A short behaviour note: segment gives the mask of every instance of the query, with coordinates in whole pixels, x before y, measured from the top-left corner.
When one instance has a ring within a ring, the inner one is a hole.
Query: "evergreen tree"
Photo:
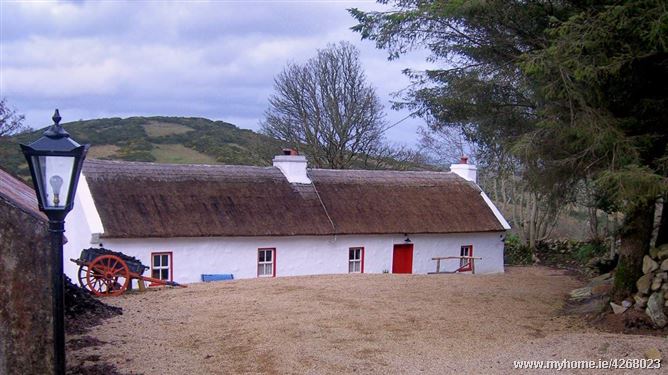
[[[391,2],[394,7],[388,12],[364,12],[357,9],[349,10],[359,23],[353,29],[396,58],[414,46],[427,47],[432,53],[430,58],[444,68],[420,74],[409,71],[416,84],[406,97],[406,104],[430,120],[431,127],[460,126],[484,151],[501,148],[519,160],[527,180],[537,189],[564,193],[585,177],[595,181],[601,207],[626,213],[615,285],[616,294],[621,297],[631,292],[649,244],[655,199],[666,192],[667,161],[668,77],[668,8],[663,0],[607,1],[442,1],[404,0]]]

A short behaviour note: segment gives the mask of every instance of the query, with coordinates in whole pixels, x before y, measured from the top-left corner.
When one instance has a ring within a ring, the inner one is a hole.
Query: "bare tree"
[[[558,191],[543,191],[534,189],[523,175],[518,161],[511,158],[503,158],[496,161],[497,168],[490,168],[481,176],[480,185],[492,195],[492,199],[507,218],[522,242],[534,250],[537,243],[546,239],[551,235],[568,200]]]
[[[423,169],[430,164],[428,156],[418,150],[415,150],[405,145],[384,143],[379,142],[376,147],[372,149],[368,152],[360,156],[360,159],[363,163],[364,169],[379,169],[408,170]]]
[[[448,126],[426,129],[419,129],[421,150],[432,164],[447,165],[459,159],[460,155],[467,154],[474,163],[479,164],[479,185],[490,194],[491,198],[503,213],[522,242],[534,250],[537,243],[548,238],[556,226],[565,203],[564,198],[557,192],[535,190],[523,174],[524,167],[519,159],[515,157],[503,147],[480,147],[468,137],[462,127]]]
[[[475,144],[467,139],[461,128],[444,126],[432,129],[432,128],[426,129],[422,127],[418,128],[418,133],[420,137],[419,143],[420,153],[426,156],[431,164],[442,166],[449,166],[450,164],[459,160],[461,156],[468,155],[470,163],[476,163],[478,158],[478,150]]]
[[[0,137],[5,136],[12,135],[27,130],[27,126],[23,124],[24,119],[24,115],[17,114],[15,109],[9,108],[5,97],[0,100]]]
[[[368,154],[377,149],[386,126],[382,107],[373,87],[368,84],[359,60],[359,51],[347,41],[336,44],[330,44],[326,49],[318,50],[317,55],[302,65],[291,63],[274,79],[275,92],[269,99],[269,107],[261,124],[264,132],[269,135],[282,140],[301,150],[310,157],[316,166],[337,169],[348,168],[357,156]]]

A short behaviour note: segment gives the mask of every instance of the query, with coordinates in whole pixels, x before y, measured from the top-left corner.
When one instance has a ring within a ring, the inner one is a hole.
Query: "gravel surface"
[[[191,285],[184,289],[162,289],[105,299],[107,303],[123,308],[123,315],[111,318],[87,333],[105,344],[67,353],[71,365],[80,365],[93,356],[103,362],[115,365],[122,372],[152,374],[223,374],[246,373],[279,374],[432,374],[455,373],[512,373],[514,360],[592,360],[618,358],[642,358],[647,348],[654,347],[668,355],[668,340],[664,337],[604,333],[588,327],[580,317],[560,314],[566,293],[582,284],[559,270],[537,267],[510,267],[505,274],[489,275],[336,275],[243,280]]]

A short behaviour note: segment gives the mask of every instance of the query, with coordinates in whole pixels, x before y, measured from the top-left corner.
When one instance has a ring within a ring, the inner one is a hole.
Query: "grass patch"
[[[189,163],[198,164],[216,164],[216,160],[210,156],[192,149],[186,147],[180,144],[156,144],[151,151],[156,160],[154,161],[161,163],[166,163],[185,164]]]
[[[110,158],[117,154],[120,149],[117,145],[95,145],[90,148],[87,155],[87,158],[101,159]]]
[[[182,134],[194,131],[194,129],[184,125],[173,123],[154,121],[150,121],[142,126],[149,137],[156,138],[171,135]]]

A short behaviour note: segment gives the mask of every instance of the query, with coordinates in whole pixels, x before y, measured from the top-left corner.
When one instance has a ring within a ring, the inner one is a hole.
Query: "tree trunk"
[[[663,244],[668,243],[668,199],[664,198],[663,203],[663,207],[658,234],[656,240],[656,245],[657,247]]]
[[[599,230],[598,211],[596,207],[587,207],[589,219],[590,239],[594,241],[599,241],[600,239]]]
[[[535,253],[536,242],[537,234],[536,235],[537,208],[536,193],[529,193],[529,218],[528,227],[529,246],[532,252]]]
[[[621,229],[621,245],[619,249],[619,258],[615,273],[613,293],[613,297],[618,300],[630,296],[635,290],[635,284],[637,280],[642,274],[642,262],[644,255],[648,253],[649,245],[651,239],[654,215],[655,202],[651,201],[637,204],[629,210],[625,218],[624,223]]]

